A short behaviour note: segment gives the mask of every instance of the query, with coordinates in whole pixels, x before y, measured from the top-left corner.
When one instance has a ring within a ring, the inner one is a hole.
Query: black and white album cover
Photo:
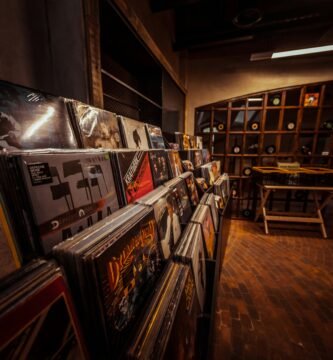
[[[168,163],[168,157],[167,153],[163,150],[152,150],[150,151],[149,152],[149,156],[154,185],[156,187],[163,184],[166,181],[170,179],[170,175]]]
[[[119,117],[125,146],[130,149],[140,149],[145,150],[149,149],[149,145],[146,130],[145,123],[135,120],[122,116]]]
[[[15,156],[22,173],[33,216],[34,222],[37,229],[37,235],[44,253],[49,253],[53,246],[83,230],[120,208],[114,182],[109,153],[105,151],[84,151],[42,152],[27,152]]]

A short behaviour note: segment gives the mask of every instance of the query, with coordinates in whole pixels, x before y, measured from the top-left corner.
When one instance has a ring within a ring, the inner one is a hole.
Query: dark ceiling
[[[176,51],[187,49],[192,50],[217,47],[224,47],[230,51],[230,45],[244,43],[243,49],[254,51],[264,51],[287,48],[291,46],[315,46],[327,44],[333,40],[333,0],[198,0],[150,0],[151,8],[154,13],[165,11],[173,11],[175,20],[175,37],[174,47]],[[238,46],[238,50],[242,48]]]

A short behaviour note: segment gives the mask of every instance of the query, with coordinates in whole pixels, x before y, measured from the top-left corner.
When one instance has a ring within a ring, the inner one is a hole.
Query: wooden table
[[[322,215],[322,211],[329,203],[333,196],[333,187],[310,186],[276,185],[266,185],[256,184],[259,186],[261,203],[259,208],[256,214],[255,221],[258,221],[260,215],[263,215],[264,225],[266,234],[269,234],[268,221],[296,222],[301,223],[319,223],[323,238],[327,238],[327,233]],[[290,212],[268,212],[266,209],[266,204],[270,194],[279,190],[299,190],[310,191],[313,196],[316,210],[313,214],[306,213],[302,214]],[[326,192],[327,194],[324,200],[320,204],[319,197],[319,192]]]

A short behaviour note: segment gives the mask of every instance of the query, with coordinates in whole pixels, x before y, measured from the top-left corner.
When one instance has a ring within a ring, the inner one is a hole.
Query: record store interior
[[[2,0],[0,7],[0,359],[69,359],[173,359],[178,360],[235,359],[297,359],[318,360],[333,359],[333,3],[329,0],[102,0]]]

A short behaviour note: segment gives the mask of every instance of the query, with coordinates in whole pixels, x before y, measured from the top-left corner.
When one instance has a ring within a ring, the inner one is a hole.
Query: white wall
[[[333,55],[321,56],[323,57],[314,56],[306,58],[296,58],[250,62],[248,58],[240,55],[234,56],[222,56],[203,54],[191,54],[188,61],[188,69],[187,130],[190,134],[194,132],[194,120],[195,108],[207,104],[234,97],[271,89],[322,81],[333,80]]]

